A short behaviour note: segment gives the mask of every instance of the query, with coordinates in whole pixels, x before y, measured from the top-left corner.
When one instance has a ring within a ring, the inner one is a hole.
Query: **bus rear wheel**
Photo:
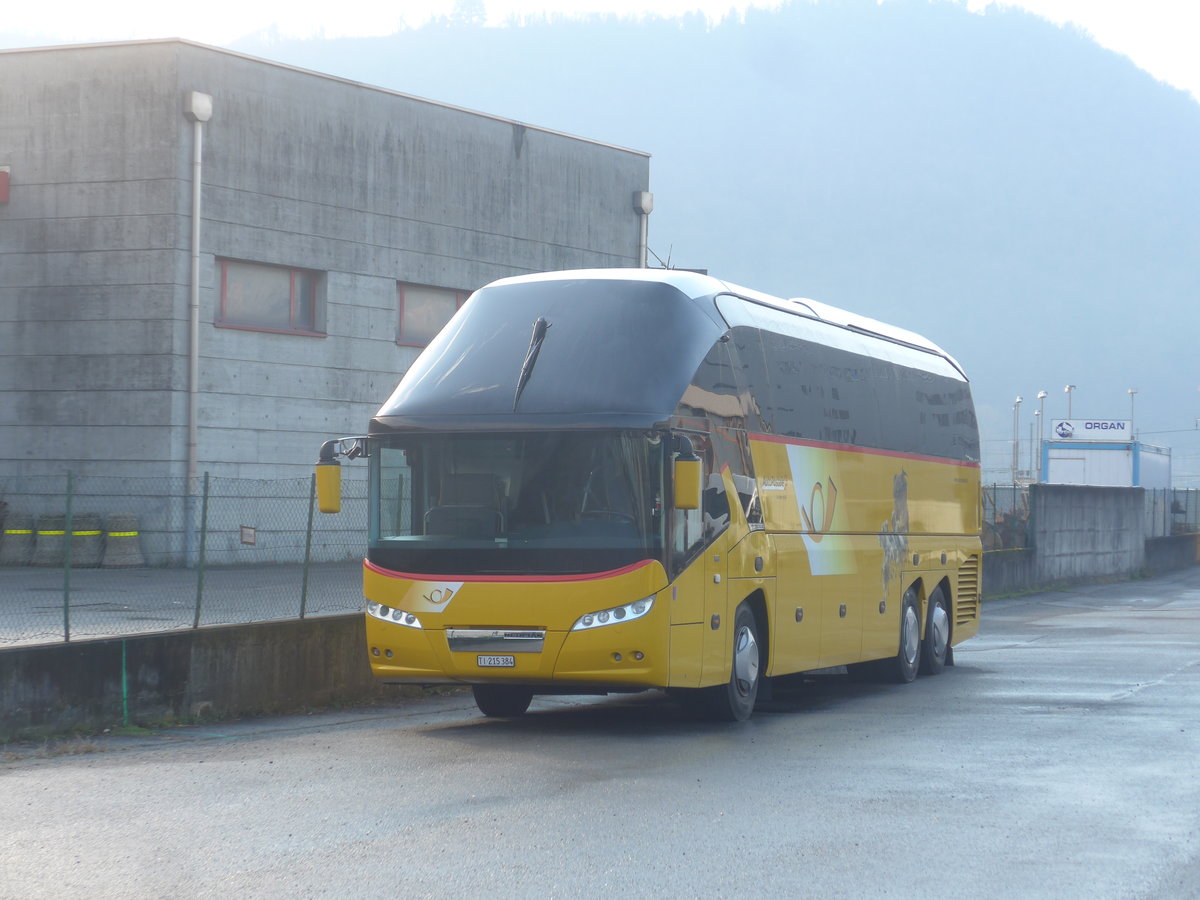
[[[881,672],[885,680],[895,683],[911,683],[915,678],[919,668],[921,653],[921,630],[916,588],[911,586],[904,594],[900,620],[899,645],[895,658],[881,661]]]
[[[730,680],[725,684],[708,689],[708,712],[712,718],[723,721],[746,721],[753,711],[761,680],[761,657],[757,623],[753,611],[744,603],[738,607],[734,618],[733,643]]]
[[[924,638],[921,647],[920,673],[926,675],[935,675],[941,673],[946,665],[950,634],[950,622],[947,602],[942,588],[938,587],[930,597]]]
[[[518,685],[490,684],[479,684],[472,687],[474,699],[479,710],[487,717],[516,717],[525,713],[531,703],[533,692],[531,688]]]

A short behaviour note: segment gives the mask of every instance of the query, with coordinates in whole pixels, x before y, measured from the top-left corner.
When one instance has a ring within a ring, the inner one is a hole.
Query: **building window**
[[[399,284],[399,326],[397,344],[412,346],[426,346],[446,324],[467,297],[466,292],[434,287],[406,284]]]
[[[315,271],[220,259],[221,283],[221,300],[217,325],[287,333],[323,334],[324,324],[319,305],[318,288],[321,275]]]

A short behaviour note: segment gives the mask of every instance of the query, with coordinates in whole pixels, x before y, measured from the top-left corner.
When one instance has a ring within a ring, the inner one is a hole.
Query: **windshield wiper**
[[[516,412],[523,391],[531,375],[547,331],[551,324],[543,317],[539,317],[533,324],[533,331],[530,344],[521,368],[514,398],[513,411]]]

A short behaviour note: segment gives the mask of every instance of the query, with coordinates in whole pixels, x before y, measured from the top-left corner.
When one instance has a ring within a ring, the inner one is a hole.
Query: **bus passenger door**
[[[688,438],[701,464],[701,488],[700,507],[696,509],[674,509],[672,523],[672,551],[675,559],[682,561],[691,572],[682,572],[682,580],[690,580],[690,576],[700,575],[703,609],[700,617],[701,647],[701,669],[699,676],[700,684],[718,684],[728,679],[732,650],[732,614],[728,609],[728,552],[731,544],[730,513],[724,480],[716,470],[710,437],[701,433],[689,433]]]
[[[731,629],[733,625],[733,611],[728,609],[728,567],[725,534],[704,550],[705,604],[703,623],[703,682],[718,683],[728,679],[732,656]]]

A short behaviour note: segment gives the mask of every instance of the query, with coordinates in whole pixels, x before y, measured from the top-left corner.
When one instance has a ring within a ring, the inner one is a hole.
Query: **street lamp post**
[[[1037,479],[1040,484],[1042,471],[1042,443],[1044,440],[1044,406],[1047,395],[1047,391],[1041,389],[1036,396],[1039,401],[1039,410],[1036,412],[1038,424],[1037,434],[1038,438],[1036,470],[1037,470]]]
[[[1013,437],[1012,460],[1012,481],[1014,485],[1017,483],[1017,475],[1019,464],[1019,407],[1022,402],[1022,396],[1016,396],[1013,407]]]
[[[1135,397],[1138,392],[1137,388],[1129,388],[1127,392],[1130,398],[1130,405],[1131,430],[1133,430],[1133,436],[1136,437],[1135,422]]]
[[[1076,386],[1072,384],[1069,384],[1065,386],[1064,390],[1067,395],[1068,403],[1068,420],[1072,418],[1072,393]]]
[[[1025,471],[1029,474],[1033,473],[1035,469],[1034,455],[1036,451],[1035,436],[1035,424],[1038,411],[1034,411],[1035,422],[1031,422],[1029,426],[1030,432],[1030,438],[1029,442],[1030,448],[1029,466]]]
[[[1039,484],[1041,480],[1041,470],[1042,410],[1034,410],[1035,420],[1037,424],[1036,428],[1037,436],[1036,442],[1033,435],[1034,426],[1031,424],[1031,463],[1030,470],[1036,472],[1036,479]],[[1036,453],[1036,460],[1033,458]]]

